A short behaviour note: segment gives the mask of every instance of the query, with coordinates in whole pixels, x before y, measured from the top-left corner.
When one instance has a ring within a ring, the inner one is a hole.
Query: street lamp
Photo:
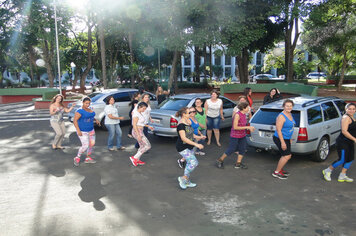
[[[55,32],[56,42],[57,58],[58,73],[59,85],[60,94],[62,94],[61,78],[60,61],[59,50],[58,33],[57,21],[56,6],[56,0],[54,0],[54,9],[55,25]]]

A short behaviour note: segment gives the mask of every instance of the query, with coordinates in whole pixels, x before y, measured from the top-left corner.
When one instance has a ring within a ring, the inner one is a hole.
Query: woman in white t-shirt
[[[143,153],[147,152],[151,147],[151,145],[149,141],[145,135],[143,131],[145,127],[149,128],[153,131],[153,127],[146,124],[146,119],[144,115],[144,113],[148,107],[147,103],[143,102],[140,102],[133,111],[132,114],[132,123],[133,129],[132,134],[139,144],[139,148],[134,156],[131,156],[130,159],[133,165],[135,166],[139,165],[143,165],[146,163],[140,160],[140,159]]]
[[[207,117],[207,139],[208,137],[207,145],[210,145],[211,141],[212,131],[214,131],[214,133],[216,140],[217,145],[220,147],[221,145],[219,141],[220,139],[220,130],[219,132],[220,124],[220,120],[224,120],[223,111],[223,104],[222,100],[218,98],[218,92],[214,89],[211,93],[211,98],[207,100],[206,101],[204,106]]]
[[[105,126],[108,130],[109,131],[108,142],[108,148],[111,152],[115,150],[113,146],[114,144],[114,139],[116,133],[116,145],[118,150],[123,150],[126,148],[125,147],[121,145],[122,133],[122,131],[120,125],[120,120],[121,120],[125,119],[123,118],[125,117],[119,116],[117,108],[114,106],[115,102],[115,100],[112,95],[107,98],[106,104],[107,104],[104,110],[105,116],[105,121],[104,119]]]

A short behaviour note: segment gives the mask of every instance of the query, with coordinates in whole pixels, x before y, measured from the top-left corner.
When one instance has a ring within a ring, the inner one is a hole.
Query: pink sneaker
[[[74,166],[79,166],[80,162],[80,158],[79,157],[75,157],[74,160]]]
[[[132,156],[131,155],[130,159],[132,163],[133,166],[137,167],[138,163],[137,159],[136,159]]]
[[[88,164],[96,163],[96,161],[92,158],[89,156],[87,156],[84,162],[85,163],[90,163]]]
[[[140,160],[137,160],[137,164],[140,165],[145,165],[146,163]]]

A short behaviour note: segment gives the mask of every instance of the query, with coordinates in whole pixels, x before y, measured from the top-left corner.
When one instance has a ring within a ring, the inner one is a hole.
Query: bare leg
[[[224,152],[222,155],[218,160],[221,162],[225,161],[224,160],[227,156]]]
[[[207,130],[207,139],[208,137],[207,145],[210,145],[211,143],[212,130]]]
[[[237,163],[241,163],[243,158],[243,155],[238,155],[237,158]]]
[[[216,140],[217,145],[220,147],[221,145],[219,141],[220,137],[220,133],[219,129],[213,129]]]
[[[289,160],[291,157],[291,155],[286,155],[288,156],[282,156],[279,161],[277,166],[277,170],[276,168],[275,172],[280,172]]]

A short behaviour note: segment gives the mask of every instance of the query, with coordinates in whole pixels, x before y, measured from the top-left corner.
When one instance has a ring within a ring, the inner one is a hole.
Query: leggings
[[[178,153],[186,160],[186,166],[184,171],[184,175],[188,177],[189,178],[191,173],[198,165],[198,161],[195,156],[194,153],[193,149],[186,149]]]
[[[55,146],[61,146],[63,140],[65,135],[66,130],[64,122],[50,121],[50,123],[56,134],[54,139],[53,144]]]
[[[88,132],[83,132],[82,130],[82,136],[78,136],[82,144],[83,145],[79,148],[77,156],[77,157],[81,158],[80,157],[85,151],[87,151],[87,156],[91,155],[93,147],[95,144],[95,133],[94,128],[93,130]]]
[[[139,133],[138,135],[135,130],[134,128],[132,131],[132,133],[133,137],[138,141],[138,137],[141,137],[141,141],[137,143],[139,144],[139,148],[137,152],[134,156],[135,159],[140,160],[141,157],[143,153],[144,153],[150,149],[151,149],[151,145],[149,141],[145,135],[143,131],[143,129],[138,129]]]
[[[342,141],[337,140],[337,150],[339,158],[331,164],[335,168],[341,165],[343,165],[343,168],[348,169],[349,169],[354,159],[354,143],[349,142],[344,140]]]

